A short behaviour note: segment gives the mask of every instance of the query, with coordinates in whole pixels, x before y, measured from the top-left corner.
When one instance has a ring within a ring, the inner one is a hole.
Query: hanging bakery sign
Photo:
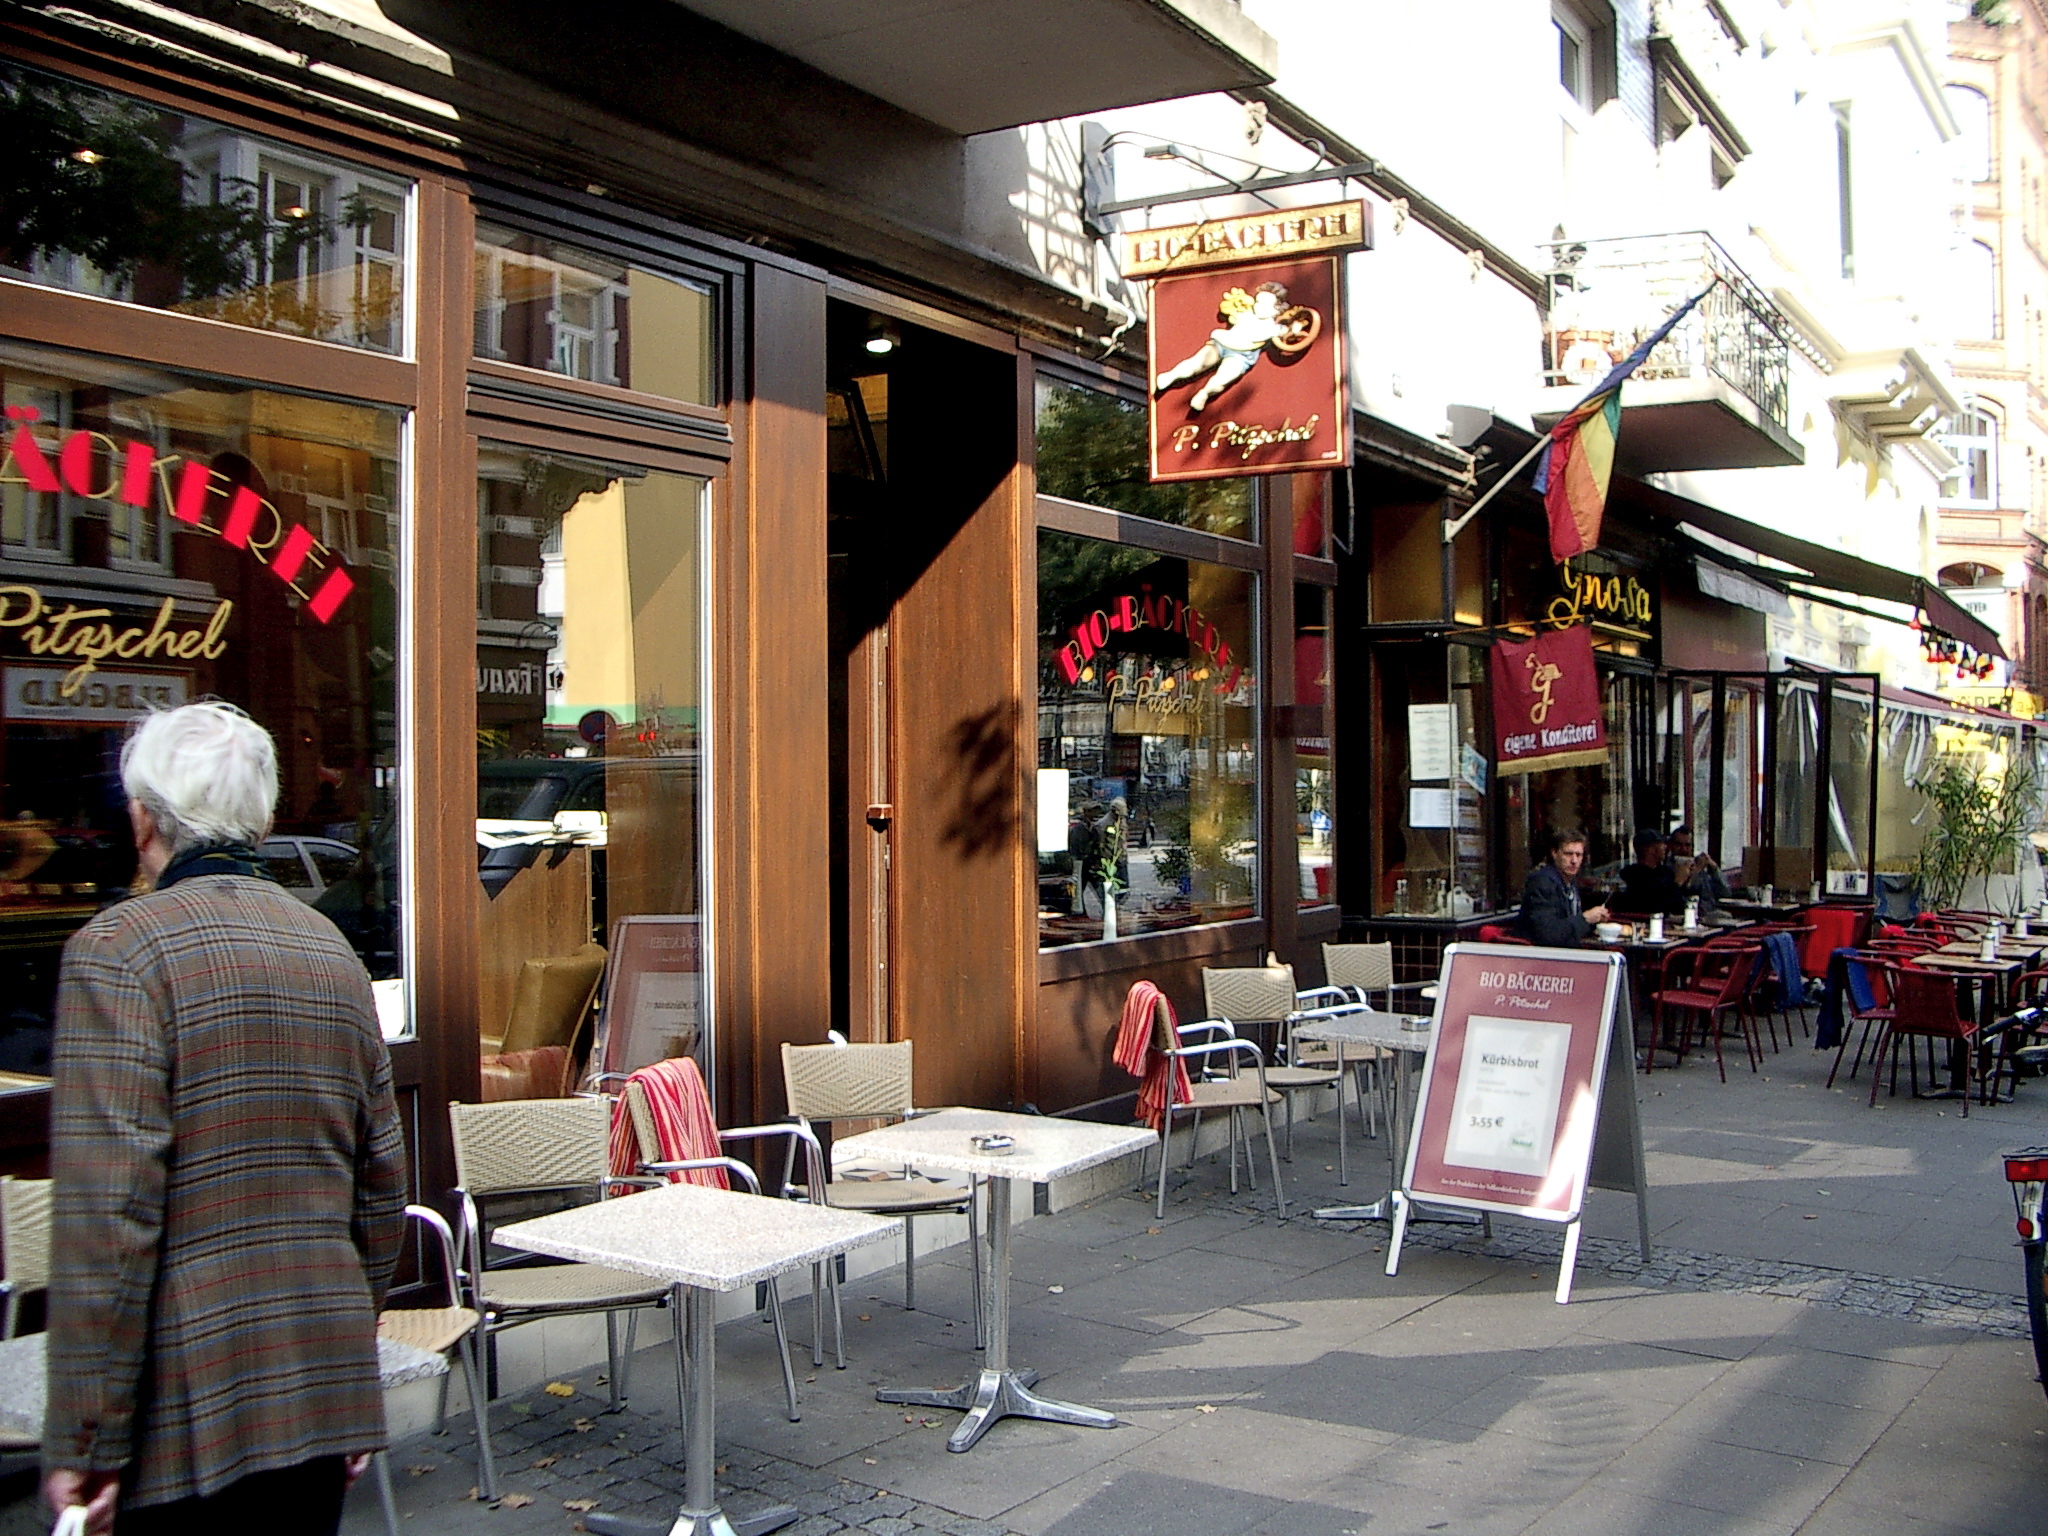
[[[1587,625],[1579,624],[1566,629],[1541,631],[1527,642],[1502,640],[1491,647],[1490,660],[1498,771],[1504,776],[1605,762],[1608,752],[1600,684]]]
[[[1121,235],[1124,276],[1150,278],[1151,480],[1163,482],[1336,468],[1348,464],[1347,352],[1342,311],[1345,252],[1369,244],[1368,206],[1359,200]]]

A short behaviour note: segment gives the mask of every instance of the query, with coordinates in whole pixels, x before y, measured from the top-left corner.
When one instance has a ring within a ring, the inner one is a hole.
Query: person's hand
[[[369,1467],[374,1453],[365,1452],[348,1455],[344,1459],[345,1487],[352,1488]]]
[[[45,1500],[52,1512],[59,1515],[67,1508],[78,1505],[87,1507],[87,1536],[111,1536],[119,1483],[118,1473],[102,1471],[87,1472],[71,1469],[56,1469],[46,1475],[43,1486]]]
[[[1585,910],[1582,915],[1589,923],[1598,924],[1609,920],[1610,912],[1608,907],[1602,905]]]

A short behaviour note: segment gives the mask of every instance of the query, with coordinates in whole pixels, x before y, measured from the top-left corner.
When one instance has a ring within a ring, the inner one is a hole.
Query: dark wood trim
[[[927,303],[834,273],[827,280],[829,298],[850,303],[987,348],[1009,354],[1020,349],[1016,334],[975,322]]]
[[[1015,1048],[1016,1074],[1013,1103],[1040,1104],[1044,1079],[1040,1067],[1043,1042],[1034,958],[1038,941],[1036,774],[1039,767],[1038,710],[1038,579],[1036,530],[1020,513],[1036,505],[1036,361],[1028,345],[1016,353],[1016,480],[1019,509],[1018,554],[1012,599],[1016,616],[1014,663],[1015,690],[1019,702],[1017,767],[1022,849],[1017,933],[1013,934],[1017,1030]]]
[[[726,458],[694,453],[682,453],[645,443],[540,425],[510,411],[503,415],[472,413],[466,418],[469,429],[477,438],[557,452],[602,463],[626,463],[641,467],[708,478],[722,477],[728,467]],[[549,420],[565,420],[573,427],[579,424],[575,418],[550,416]]]
[[[610,422],[627,423],[727,444],[734,438],[726,411],[662,396],[572,378],[473,356],[468,362],[469,388],[496,398],[523,400],[546,398],[573,402],[567,408]]]
[[[0,278],[0,331],[17,338],[71,350],[96,353],[237,382],[249,382],[345,400],[411,408],[418,402],[415,363],[331,343],[248,329],[232,324]]]
[[[1070,351],[1029,336],[1019,339],[1019,347],[1045,365],[1048,373],[1075,375],[1075,381],[1106,384],[1121,394],[1128,393],[1142,396],[1144,384],[1127,370],[1101,359],[1078,356]]]
[[[1262,476],[1261,523],[1267,568],[1255,606],[1256,642],[1264,656],[1260,703],[1258,838],[1265,855],[1260,861],[1260,903],[1268,922],[1270,948],[1285,955],[1293,951],[1296,933],[1300,875],[1294,808],[1295,603],[1292,580],[1294,475]]]
[[[632,401],[613,401],[554,389],[532,377],[504,377],[495,372],[483,373],[472,363],[467,379],[467,411],[472,417],[520,428],[534,427],[559,435],[583,436],[624,445],[629,453],[651,450],[673,457],[703,456],[721,466],[733,456],[731,429],[722,417],[706,419]]]
[[[1297,554],[1293,558],[1293,580],[1305,584],[1333,587],[1339,584],[1339,566],[1335,560]]]
[[[1334,904],[1300,908],[1297,917],[1297,944],[1331,938],[1340,933],[1343,917],[1341,906]]]
[[[419,1093],[417,1183],[428,1200],[437,1202],[456,1180],[446,1107],[451,1100],[475,1101],[480,1096],[474,820],[477,793],[475,667],[476,451],[462,412],[470,338],[473,227],[464,189],[436,179],[420,184],[420,267],[432,274],[437,304],[421,306],[420,375],[423,408],[416,419],[413,517],[410,544],[412,717],[410,789],[416,798],[416,910],[412,913]]]
[[[1043,985],[1205,956],[1238,952],[1261,945],[1268,934],[1265,919],[1254,917],[1227,922],[1166,931],[1101,942],[1042,949],[1038,952],[1038,982]]]
[[[455,151],[369,125],[371,118],[396,116],[299,84],[279,73],[264,76],[255,64],[238,65],[204,55],[196,34],[188,45],[187,71],[165,66],[149,56],[126,57],[102,51],[17,20],[0,32],[0,55],[42,70],[327,155],[335,153],[337,141],[347,141],[342,156],[367,166],[411,177],[426,168],[459,173],[463,161]],[[216,79],[202,82],[190,72],[199,69],[260,79],[265,86],[302,99],[298,110]],[[420,132],[453,140],[456,134],[422,125]],[[175,59],[172,49],[160,48],[162,58]]]
[[[1103,541],[1147,547],[1164,553],[1258,573],[1267,568],[1266,552],[1256,543],[1226,538],[1172,524],[1040,494],[1035,498],[1036,526]]]

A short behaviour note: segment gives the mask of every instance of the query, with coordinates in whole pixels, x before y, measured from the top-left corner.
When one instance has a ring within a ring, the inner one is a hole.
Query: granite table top
[[[505,1246],[578,1262],[592,1263],[702,1289],[728,1292],[898,1233],[899,1222],[857,1212],[682,1183],[604,1201],[495,1229],[493,1240]]]
[[[968,1108],[950,1108],[852,1137],[836,1144],[835,1154],[868,1159],[880,1158],[990,1178],[1024,1179],[1043,1183],[1156,1145],[1157,1134],[1146,1127],[1107,1125],[1046,1116],[1031,1116]],[[1003,1134],[1015,1138],[1015,1147],[1003,1155],[977,1150],[970,1138],[984,1134]]]
[[[1433,1020],[1421,1015],[1421,1027],[1409,1027],[1412,1016],[1373,1011],[1343,1014],[1321,1019],[1307,1020],[1295,1026],[1294,1033],[1303,1040],[1358,1044],[1415,1052],[1426,1052],[1434,1035]]]

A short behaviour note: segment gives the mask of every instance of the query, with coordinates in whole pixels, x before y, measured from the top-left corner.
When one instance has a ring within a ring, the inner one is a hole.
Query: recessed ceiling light
[[[876,355],[886,355],[895,349],[896,343],[893,338],[885,334],[879,334],[869,338],[865,343],[865,349],[869,352]]]

